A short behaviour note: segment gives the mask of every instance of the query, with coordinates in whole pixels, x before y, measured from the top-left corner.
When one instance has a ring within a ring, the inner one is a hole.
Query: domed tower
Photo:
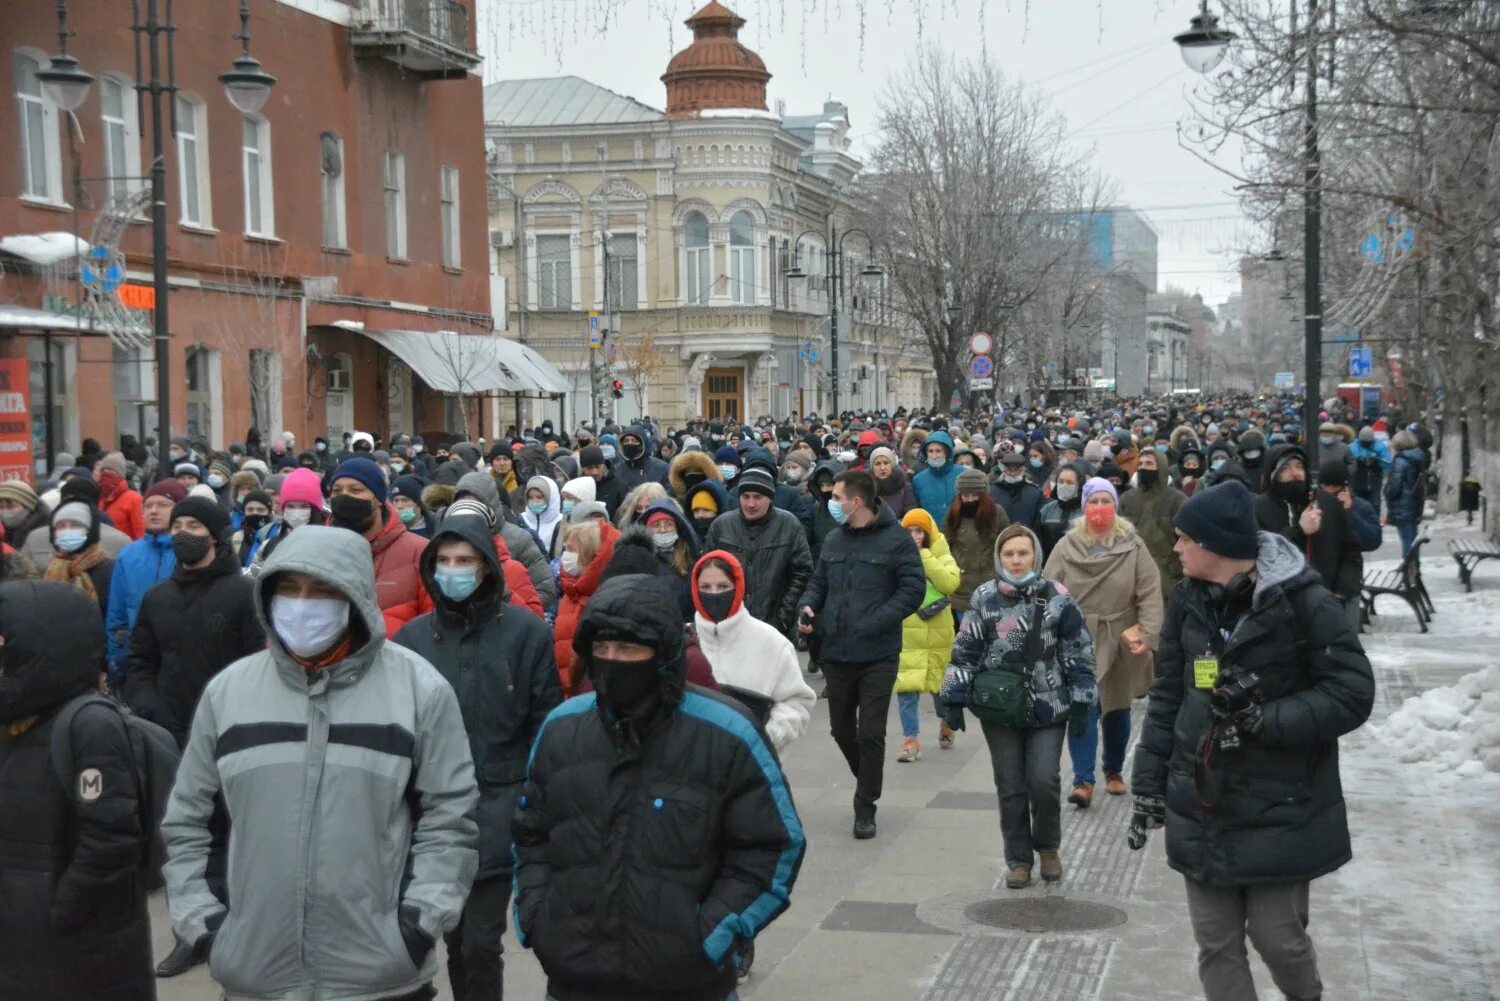
[[[685,22],[694,32],[694,41],[685,49],[675,55],[661,78],[667,89],[667,115],[670,120],[696,117],[705,111],[728,110],[767,111],[766,86],[771,76],[761,58],[738,41],[739,30],[746,24],[745,20],[715,0],[710,1]]]

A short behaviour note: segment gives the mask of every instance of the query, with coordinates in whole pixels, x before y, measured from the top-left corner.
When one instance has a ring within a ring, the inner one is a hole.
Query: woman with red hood
[[[113,526],[126,535],[133,541],[142,538],[145,533],[145,524],[142,495],[131,488],[125,478],[126,470],[126,461],[122,452],[109,452],[97,461],[94,474],[100,489],[99,509],[108,517]]]

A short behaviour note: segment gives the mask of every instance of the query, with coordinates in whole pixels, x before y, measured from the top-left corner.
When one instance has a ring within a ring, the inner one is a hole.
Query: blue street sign
[[[600,318],[598,313],[591,311],[588,317],[588,340],[590,349],[596,349],[602,346],[603,341],[600,329]]]
[[[1349,378],[1370,378],[1373,370],[1372,349],[1356,347],[1350,349],[1349,360]]]
[[[86,256],[86,263],[80,267],[80,278],[83,284],[106,296],[114,294],[125,281],[125,270],[119,257],[111,248],[100,245],[92,248]]]
[[[806,342],[799,351],[799,358],[804,362],[811,364],[817,363],[820,357],[820,353],[816,345],[812,342]]]
[[[972,357],[969,366],[969,371],[972,376],[979,379],[987,378],[994,372],[994,365],[992,359],[986,355],[977,355]]]

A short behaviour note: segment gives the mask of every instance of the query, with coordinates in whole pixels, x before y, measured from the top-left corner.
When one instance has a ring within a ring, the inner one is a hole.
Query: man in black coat
[[[512,860],[511,820],[525,774],[528,751],[548,713],[563,700],[550,631],[539,617],[509,604],[502,569],[484,519],[460,516],[445,520],[421,556],[421,580],[434,601],[435,610],[406,623],[393,640],[421,655],[443,675],[458,696],[479,786],[479,867],[459,924],[446,935],[449,981],[456,1001],[493,1001],[502,996],[503,961],[501,944],[511,892]]]
[[[95,603],[70,584],[32,580],[0,584],[0,633],[4,638],[4,671],[0,678],[0,858],[0,998],[34,1001],[140,1001],[154,996],[147,894],[140,873],[144,839],[154,832],[142,831],[129,739],[122,716],[108,707],[79,707],[66,738],[74,761],[67,788],[61,782],[51,754],[57,711],[75,697],[97,691],[104,660],[104,640]]]
[[[672,596],[655,576],[627,575],[606,580],[589,600],[572,645],[596,691],[567,701],[548,716],[534,745],[513,826],[516,860],[516,933],[523,946],[534,950],[547,976],[547,995],[557,1001],[668,998],[678,1001],[722,1001],[736,989],[734,954],[786,909],[805,851],[805,838],[792,796],[771,745],[748,711],[732,699],[685,683],[684,631]]]
[[[1001,457],[998,473],[991,482],[990,491],[993,500],[1003,509],[1012,524],[1020,524],[1035,530],[1043,501],[1041,488],[1027,478],[1025,454],[1012,450]]]
[[[604,457],[602,449],[599,445],[590,445],[583,448],[579,453],[580,474],[594,479],[596,484],[596,500],[604,505],[609,519],[612,523],[627,491],[614,469]]]
[[[784,634],[789,634],[796,614],[797,602],[813,573],[813,562],[804,527],[793,514],[773,507],[776,485],[770,472],[757,465],[748,467],[739,478],[739,510],[726,512],[713,522],[709,531],[705,551],[720,549],[735,555],[744,569],[746,581],[745,606],[752,616],[773,626]]]
[[[1177,548],[1185,576],[1169,605],[1156,658],[1156,677],[1134,763],[1132,782],[1136,803],[1128,837],[1131,848],[1143,847],[1149,830],[1165,824],[1169,864],[1185,876],[1189,909],[1199,949],[1198,966],[1207,1001],[1235,1001],[1256,996],[1245,947],[1246,932],[1286,997],[1308,1001],[1323,995],[1312,943],[1307,933],[1310,881],[1344,865],[1353,856],[1339,776],[1337,738],[1363,725],[1373,706],[1372,669],[1340,605],[1286,537],[1257,530],[1248,490],[1233,481],[1196,493],[1176,514]]]
[[[670,491],[668,463],[653,454],[653,439],[649,431],[641,424],[632,424],[619,437],[619,454],[612,465],[614,476],[620,482],[623,494],[646,482],[656,482]]]
[[[856,779],[853,834],[858,839],[874,838],[876,803],[882,790],[886,724],[902,646],[902,621],[921,607],[927,584],[919,550],[908,532],[877,497],[874,479],[867,471],[846,471],[836,476],[829,511],[840,525],[825,538],[812,578],[800,601],[799,632],[821,639],[820,665],[825,674],[832,735]]]
[[[1320,577],[1323,585],[1345,604],[1358,603],[1362,581],[1363,559],[1357,535],[1336,495],[1310,489],[1303,450],[1294,444],[1272,447],[1267,457],[1269,479],[1266,491],[1254,499],[1253,509],[1259,529],[1284,536],[1303,554]]]

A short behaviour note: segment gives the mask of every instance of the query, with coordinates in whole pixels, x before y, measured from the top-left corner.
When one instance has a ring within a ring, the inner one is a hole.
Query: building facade
[[[240,53],[232,5],[187,3],[175,5],[175,95],[166,95],[165,149],[170,300],[171,426],[221,448],[256,426],[264,435],[290,429],[304,442],[327,431],[463,430],[455,425],[454,383],[468,389],[465,377],[441,372],[454,336],[492,334],[486,226],[482,104],[471,0],[398,5],[374,0],[259,0],[251,5],[252,53],[277,80],[264,109],[247,116],[230,104],[217,78]],[[70,0],[71,52],[97,79],[83,104],[71,115],[51,102],[35,76],[59,46],[53,0],[16,0],[8,6],[0,63],[7,110],[0,118],[0,316],[0,354],[31,359],[34,433],[41,451],[50,423],[55,450],[76,449],[82,435],[110,443],[120,434],[153,435],[157,422],[150,312],[120,312],[116,294],[73,254],[48,254],[63,237],[76,237],[130,285],[151,284],[152,228],[149,221],[150,99],[137,100],[130,7],[107,0]],[[103,299],[132,336],[89,335]],[[53,414],[45,413],[42,370],[53,372]],[[45,317],[76,317],[74,331]]]
[[[827,412],[833,401],[829,240],[846,228],[849,189],[861,166],[850,154],[850,118],[845,105],[830,101],[816,114],[794,117],[767,109],[765,64],[737,40],[744,19],[713,1],[688,20],[695,41],[668,63],[665,112],[577,77],[504,81],[485,87],[493,268],[507,292],[508,332],[548,359],[569,383],[567,392],[531,411],[571,426],[590,417],[628,421],[647,414],[670,425],[698,416],[713,420]],[[844,410],[931,404],[933,382],[930,365],[905,346],[888,312],[883,280],[858,277],[871,251],[858,234],[842,239],[844,281],[838,307],[840,405]],[[601,348],[590,349],[591,323],[596,323]],[[621,383],[618,401],[607,389],[614,378]]]

